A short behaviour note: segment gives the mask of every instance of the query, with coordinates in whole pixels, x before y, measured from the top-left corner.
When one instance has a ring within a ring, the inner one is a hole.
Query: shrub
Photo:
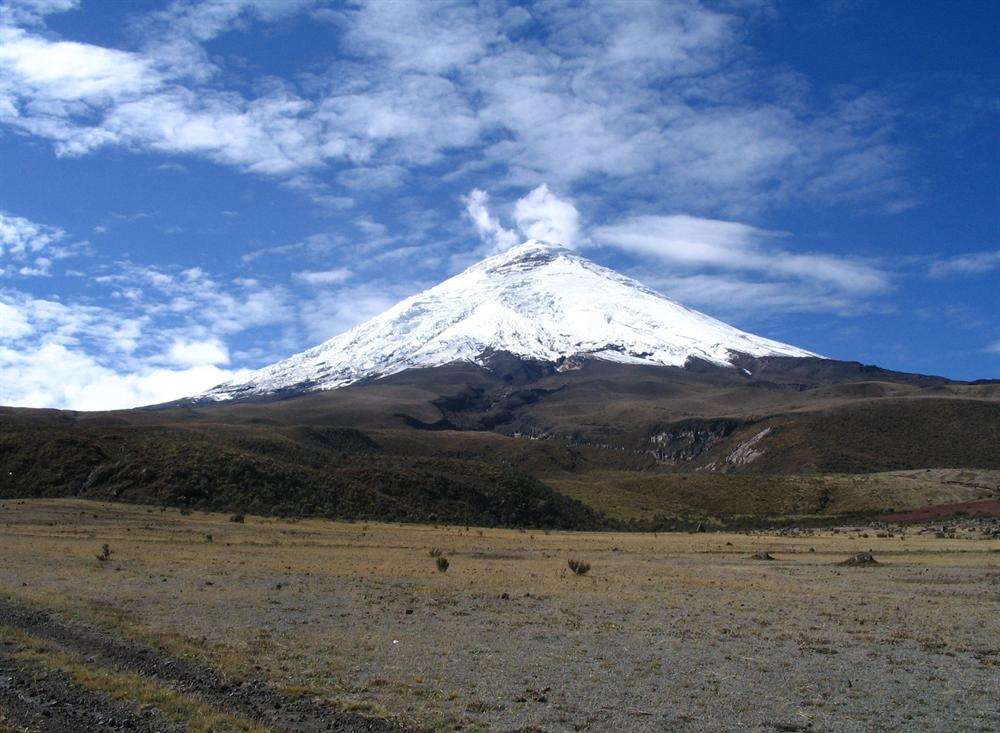
[[[447,558],[439,555],[436,559],[436,566],[438,571],[443,573],[447,571],[450,564]]]
[[[590,564],[584,561],[573,559],[569,559],[567,564],[570,570],[575,574],[579,576],[582,576],[587,574],[591,568]]]
[[[245,523],[245,515],[241,513],[239,514],[235,514],[230,517],[230,522],[237,523]]]
[[[102,545],[101,553],[95,557],[101,562],[105,562],[109,560],[111,556],[112,552],[108,544],[106,543]]]
[[[438,558],[443,556],[445,552],[439,548],[435,547],[429,550],[429,556],[433,558]]]

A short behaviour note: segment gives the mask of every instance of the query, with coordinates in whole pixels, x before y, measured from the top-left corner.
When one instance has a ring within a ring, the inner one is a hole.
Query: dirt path
[[[67,731],[130,731],[136,733],[172,733],[183,731],[182,727],[171,722],[156,710],[139,711],[127,703],[115,700],[105,694],[90,691],[73,684],[66,675],[17,662],[9,657],[10,648],[0,643],[0,730],[63,733]]]
[[[62,650],[83,655],[89,664],[121,672],[132,673],[192,695],[216,709],[278,731],[388,732],[403,730],[390,722],[344,712],[314,699],[286,695],[260,682],[233,680],[206,666],[190,660],[176,658],[134,642],[113,638],[99,631],[62,622],[43,612],[27,608],[8,599],[0,599],[0,625],[52,642]],[[11,658],[12,647],[0,647],[0,703],[5,713],[10,707],[9,720],[0,719],[0,724],[18,725],[34,731],[97,730],[169,731],[185,729],[102,694],[82,689],[62,675],[48,671],[40,676],[22,662]]]

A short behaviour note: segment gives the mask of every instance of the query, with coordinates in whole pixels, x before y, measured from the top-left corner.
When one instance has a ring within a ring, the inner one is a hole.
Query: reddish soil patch
[[[1000,516],[1000,500],[983,500],[970,502],[946,504],[931,506],[907,512],[889,514],[878,517],[880,521],[897,522],[915,522],[930,521],[960,514],[971,516]]]

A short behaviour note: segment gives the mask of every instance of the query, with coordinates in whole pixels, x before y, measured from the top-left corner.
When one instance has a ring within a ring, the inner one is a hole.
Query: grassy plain
[[[66,677],[69,684],[150,708],[184,730],[311,729],[306,708],[300,721],[231,706],[229,698],[199,687],[198,676],[166,675],[171,665],[198,664],[236,682],[254,680],[280,696],[418,729],[579,730],[997,730],[1000,724],[1000,541],[973,531],[942,539],[914,528],[903,534],[857,526],[797,536],[759,533],[655,534],[555,532],[255,518],[236,524],[223,515],[74,500],[13,500],[0,502],[0,600],[19,609],[40,609],[56,622],[114,641],[142,646],[170,664],[124,668],[100,647],[0,614],[0,643],[6,663]],[[853,569],[837,564],[856,552],[872,549],[880,566]],[[569,558],[585,559],[593,568],[582,577],[567,571]],[[436,570],[435,547],[450,561],[446,573]],[[96,559],[105,542],[112,552],[107,562]],[[763,549],[774,561],[750,559]],[[10,729],[33,729],[10,718]]]

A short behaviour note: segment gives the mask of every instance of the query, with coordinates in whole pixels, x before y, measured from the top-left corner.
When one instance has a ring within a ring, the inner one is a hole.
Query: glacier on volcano
[[[661,295],[633,279],[599,265],[562,246],[531,240],[488,258],[433,287],[404,300],[379,315],[322,344],[250,373],[249,377],[217,386],[198,399],[221,400],[259,396],[290,390],[328,390],[412,368],[438,366],[458,361],[481,363],[483,355],[504,350],[523,358],[559,363],[570,357],[586,357],[633,364],[683,366],[691,356],[721,365],[730,365],[734,353],[764,356],[816,357],[809,351],[747,333]]]

